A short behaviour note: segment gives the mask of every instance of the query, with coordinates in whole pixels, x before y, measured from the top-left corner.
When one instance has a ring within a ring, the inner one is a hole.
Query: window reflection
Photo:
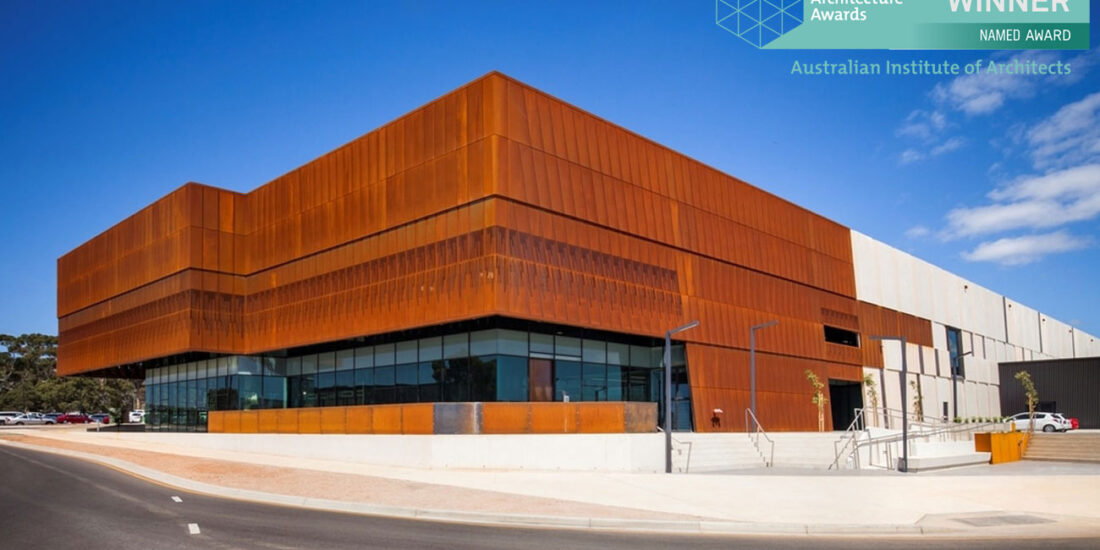
[[[374,391],[376,398],[373,402],[378,404],[393,403],[398,402],[396,398],[395,383],[395,367],[391,366],[377,367],[374,370]]]
[[[554,401],[582,401],[581,382],[581,365],[579,362],[567,361],[554,361]]]
[[[470,401],[470,358],[465,356],[450,358],[440,362],[443,369],[442,382],[442,392],[441,401],[456,402]]]
[[[205,431],[208,411],[424,402],[562,401],[568,396],[569,401],[660,401],[662,397],[661,345],[646,346],[582,337],[494,328],[284,357],[266,356],[226,356],[148,369],[146,373],[147,430],[153,431]],[[691,395],[683,345],[673,347],[673,420],[677,429],[691,429]]]

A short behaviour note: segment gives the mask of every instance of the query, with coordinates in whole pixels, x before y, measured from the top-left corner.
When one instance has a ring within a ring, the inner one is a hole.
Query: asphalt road
[[[1072,539],[959,540],[918,537],[885,539],[870,537],[847,538],[682,536],[574,530],[504,528],[370,517],[265,505],[196,495],[153,484],[103,466],[71,458],[0,446],[0,548],[25,550],[67,548],[102,549],[335,549],[339,548],[422,549],[583,549],[590,548],[636,550],[657,549],[773,549],[796,548],[835,549],[978,548],[1001,549],[1016,548],[1071,549],[1100,548],[1100,540]]]

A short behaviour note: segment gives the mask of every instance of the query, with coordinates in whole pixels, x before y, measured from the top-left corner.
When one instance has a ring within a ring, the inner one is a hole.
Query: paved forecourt
[[[165,445],[124,433],[94,433],[72,430],[5,430],[2,442],[76,454],[165,483],[216,495],[388,515],[437,518],[454,521],[732,533],[892,533],[991,536],[1100,536],[1100,469],[1031,463],[979,467],[921,474],[828,474],[795,470],[720,474],[695,474],[505,471],[406,468],[210,449],[180,444]]]

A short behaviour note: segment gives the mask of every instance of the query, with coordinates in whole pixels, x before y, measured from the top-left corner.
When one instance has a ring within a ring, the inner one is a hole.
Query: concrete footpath
[[[91,460],[184,491],[274,504],[355,513],[469,523],[717,534],[900,535],[999,537],[1100,537],[1100,466],[1029,462],[911,474],[887,472],[748,471],[726,474],[663,474],[415,469],[172,446],[128,439],[127,434],[66,429],[25,428],[0,430],[0,443]]]

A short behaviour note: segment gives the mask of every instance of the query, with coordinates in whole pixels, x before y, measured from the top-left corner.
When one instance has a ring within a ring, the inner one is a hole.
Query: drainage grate
[[[955,521],[978,527],[1003,526],[1006,525],[1025,525],[1034,524],[1055,523],[1055,521],[1035,516],[1027,515],[997,515],[993,516],[985,516],[962,518],[951,518]]]

